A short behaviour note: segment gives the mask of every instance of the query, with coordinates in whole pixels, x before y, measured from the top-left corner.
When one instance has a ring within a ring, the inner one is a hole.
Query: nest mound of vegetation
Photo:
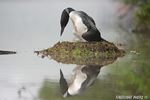
[[[102,41],[100,42],[61,42],[61,43],[59,42],[52,47],[44,50],[39,51],[35,51],[35,53],[42,54],[43,58],[45,56],[49,56],[58,62],[64,63],[66,64],[70,64],[87,65],[106,65],[106,61],[108,64],[113,62],[118,58],[116,57],[120,57],[124,56],[125,51],[121,49],[119,49],[115,46],[116,45],[107,41]]]

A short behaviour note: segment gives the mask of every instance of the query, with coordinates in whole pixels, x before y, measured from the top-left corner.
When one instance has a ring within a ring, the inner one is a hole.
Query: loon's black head
[[[69,19],[69,13],[76,10],[74,10],[74,9],[69,7],[69,8],[64,9],[62,13],[60,22],[61,26],[61,31],[60,35],[62,35],[63,32],[65,27],[66,27],[67,24]]]

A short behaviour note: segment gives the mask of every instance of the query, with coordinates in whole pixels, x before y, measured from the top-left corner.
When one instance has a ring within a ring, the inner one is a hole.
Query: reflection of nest
[[[57,55],[58,56],[51,56],[52,58],[58,62],[60,62],[66,64],[70,64],[85,65],[89,65],[96,66],[94,65],[98,66],[102,66],[110,64],[114,62],[117,58],[118,57],[114,58],[106,58],[100,57],[102,58],[96,57],[79,57],[81,58],[71,56],[61,57]]]
[[[112,43],[105,41],[101,41],[103,42],[61,42],[61,43],[59,42],[56,44],[51,48],[37,52],[36,50],[36,53],[40,53],[46,56],[47,55],[51,56],[51,58],[52,58],[58,62],[59,62],[67,64],[71,64],[86,65],[106,65],[111,63],[116,60],[117,57],[121,57],[125,53],[124,50],[119,49]]]

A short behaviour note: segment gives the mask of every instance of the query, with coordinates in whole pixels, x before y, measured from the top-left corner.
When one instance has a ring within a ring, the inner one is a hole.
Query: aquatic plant
[[[138,7],[139,10],[136,10],[135,13],[136,17],[136,21],[135,30],[133,31],[149,31],[150,29],[150,0],[125,0],[126,5],[127,4],[131,4],[130,5]]]

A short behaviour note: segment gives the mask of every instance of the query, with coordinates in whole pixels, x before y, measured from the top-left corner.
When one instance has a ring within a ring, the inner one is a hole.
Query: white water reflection
[[[9,98],[14,98],[18,97],[18,90],[22,87],[26,87],[29,92],[24,92],[24,96],[29,98],[31,96],[25,96],[27,95],[31,95],[29,94],[30,92],[36,96],[37,94],[38,88],[40,87],[42,82],[43,82],[43,79],[48,78],[52,80],[53,81],[58,81],[59,79],[59,73],[60,65],[62,69],[63,68],[65,67],[61,65],[63,64],[58,64],[56,61],[47,59],[41,59],[41,57],[37,57],[37,55],[32,52],[27,52],[25,53],[21,53],[14,55],[8,55],[0,56],[1,61],[0,62],[0,100],[5,100],[4,98],[8,98],[6,100],[13,100]],[[67,74],[69,74],[70,70],[72,70],[73,66],[68,64]]]

